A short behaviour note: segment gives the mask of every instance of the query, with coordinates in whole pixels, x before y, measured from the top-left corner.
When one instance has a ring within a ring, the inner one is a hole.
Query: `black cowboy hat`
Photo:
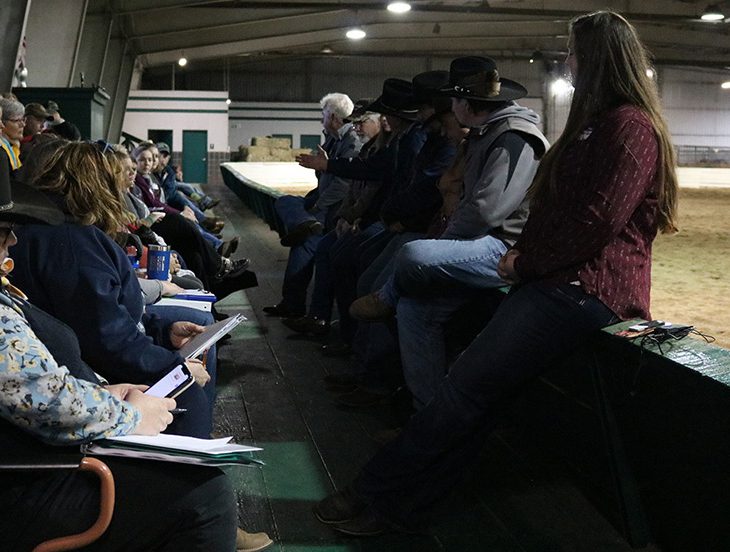
[[[451,63],[449,74],[449,84],[441,89],[441,93],[451,97],[487,101],[501,102],[519,99],[527,95],[527,91],[524,86],[512,80],[499,77],[495,61],[489,57],[471,56],[455,58]]]
[[[413,86],[411,82],[401,79],[393,78],[389,78],[384,81],[381,96],[367,107],[367,111],[377,112],[386,115],[393,115],[408,120],[415,120],[418,110],[418,105],[413,96]]]
[[[344,119],[345,123],[352,122],[352,123],[361,121],[365,116],[375,112],[368,110],[369,106],[375,101],[371,98],[358,99],[354,104],[354,107],[352,112],[349,116]]]
[[[41,223],[54,225],[61,224],[65,218],[63,212],[58,208],[41,192],[34,188],[15,181],[11,181],[8,174],[0,175],[0,221],[4,221],[21,224]],[[0,171],[5,170],[0,167]]]
[[[417,74],[412,80],[413,88],[413,94],[416,101],[430,102],[436,96],[440,95],[440,90],[449,85],[449,71],[441,70],[434,70]]]
[[[432,106],[435,110],[437,114],[446,113],[451,111],[451,102],[450,98],[443,95],[440,90],[449,85],[449,72],[444,70],[433,70],[424,72],[416,75],[412,80],[413,88],[413,93],[415,101],[422,105],[424,104]]]

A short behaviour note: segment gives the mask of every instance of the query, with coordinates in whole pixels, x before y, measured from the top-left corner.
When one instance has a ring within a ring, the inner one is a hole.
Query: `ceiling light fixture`
[[[646,70],[646,76],[650,78],[654,78],[655,75],[655,71],[653,69],[649,68],[647,69]]]
[[[722,89],[730,89],[730,81],[726,81],[722,83],[721,86]]]
[[[333,53],[333,49],[328,45],[324,45],[320,51],[321,53],[326,54],[331,54]]]
[[[226,104],[229,105],[231,104],[231,99],[229,98],[228,97],[225,101]]]
[[[718,5],[714,4],[708,6],[705,10],[701,16],[701,20],[709,22],[714,22],[724,20],[725,17]]]
[[[366,37],[366,32],[362,29],[357,27],[349,29],[346,33],[346,37],[351,40],[360,40]]]
[[[188,61],[183,54],[178,60],[178,62],[177,62],[180,67],[182,67],[186,66]]]
[[[412,9],[409,3],[404,1],[396,1],[394,2],[390,2],[387,6],[387,10],[393,13],[400,14],[406,13]]]

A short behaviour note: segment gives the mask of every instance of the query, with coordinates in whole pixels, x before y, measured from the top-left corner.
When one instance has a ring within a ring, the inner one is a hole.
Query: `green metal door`
[[[207,183],[208,164],[207,159],[208,155],[207,142],[207,131],[193,131],[183,130],[183,158],[182,162],[183,168],[183,177],[185,182],[194,183]]]

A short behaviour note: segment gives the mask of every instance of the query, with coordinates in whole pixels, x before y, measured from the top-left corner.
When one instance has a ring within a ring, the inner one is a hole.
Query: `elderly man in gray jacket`
[[[317,173],[318,186],[304,197],[285,195],[276,200],[275,208],[286,229],[286,233],[281,240],[282,245],[291,247],[282,290],[282,301],[277,305],[264,308],[264,312],[270,315],[289,317],[304,316],[306,307],[306,293],[314,270],[314,255],[322,233],[334,229],[335,215],[342,201],[348,194],[350,181],[327,172]],[[362,145],[351,124],[344,121],[352,112],[354,104],[346,94],[331,93],[321,98],[323,128],[326,139],[321,149],[330,159],[345,158],[349,159],[357,156]]]
[[[351,313],[363,319],[372,319],[397,312],[399,338],[404,376],[414,399],[415,408],[420,408],[428,402],[446,370],[444,326],[456,310],[468,302],[475,290],[506,285],[497,273],[498,261],[519,236],[530,212],[527,193],[537,170],[539,160],[548,148],[548,142],[537,127],[539,115],[513,101],[528,93],[519,83],[499,77],[493,59],[472,56],[453,60],[450,70],[450,86],[443,92],[452,97],[452,110],[461,124],[471,129],[466,139],[463,195],[443,234],[437,240],[417,240],[404,245],[397,256],[395,278],[375,293],[360,299],[351,307]]]

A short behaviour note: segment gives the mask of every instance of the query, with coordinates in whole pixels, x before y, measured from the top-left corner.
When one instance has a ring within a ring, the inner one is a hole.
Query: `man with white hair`
[[[288,195],[280,197],[274,206],[286,230],[281,240],[282,245],[291,247],[282,290],[282,301],[277,305],[263,308],[267,314],[286,317],[303,316],[306,308],[306,292],[312,277],[315,251],[324,231],[334,230],[336,212],[349,191],[350,181],[326,172],[317,173],[318,181],[317,188],[308,193],[304,198]],[[352,158],[358,154],[361,143],[351,124],[344,121],[353,112],[353,103],[347,95],[339,93],[329,93],[320,100],[325,141],[319,148],[331,159]]]

